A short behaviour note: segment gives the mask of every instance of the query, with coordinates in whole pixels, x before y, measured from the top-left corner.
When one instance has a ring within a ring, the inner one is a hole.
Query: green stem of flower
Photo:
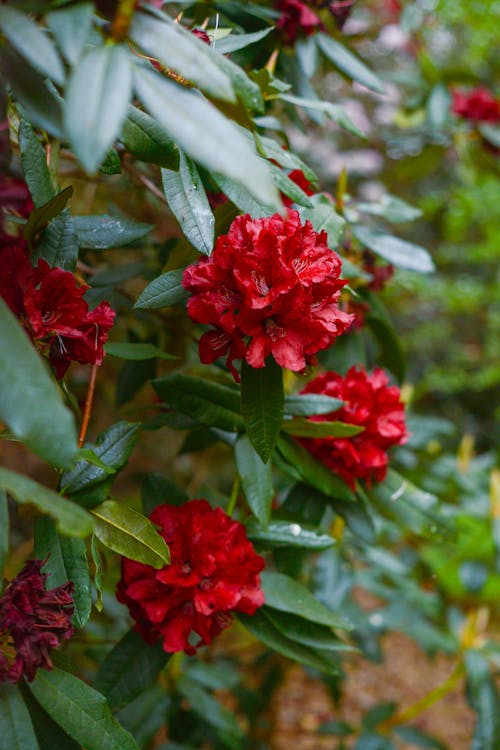
[[[232,487],[230,499],[228,505],[226,513],[231,517],[235,509],[239,494],[241,484],[240,475],[236,474]]]
[[[136,0],[120,0],[117,10],[112,23],[110,35],[115,42],[122,42],[127,37],[129,29],[136,7]]]

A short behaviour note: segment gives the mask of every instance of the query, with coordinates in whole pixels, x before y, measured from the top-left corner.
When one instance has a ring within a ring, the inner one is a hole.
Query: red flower
[[[193,293],[186,306],[193,321],[213,326],[217,330],[205,333],[200,342],[200,360],[208,364],[228,352],[228,366],[238,380],[232,363],[235,358],[244,358],[253,368],[265,367],[265,360],[271,353],[278,365],[301,372],[317,352],[328,347],[349,327],[352,317],[340,310],[337,304],[341,289],[347,282],[340,279],[341,261],[337,254],[328,248],[326,232],[316,233],[308,220],[303,226],[297,211],[290,211],[285,219],[279,215],[253,220],[247,215],[236,217],[227,234],[219,237],[212,255],[187,268],[183,277],[183,286]]]
[[[323,27],[321,20],[306,3],[301,0],[277,0],[276,7],[281,11],[281,15],[277,22],[277,26],[283,33],[288,43],[293,44],[299,34],[310,35]]]
[[[72,594],[73,590],[73,583],[69,582],[50,590],[45,590],[45,583],[48,575],[40,572],[45,561],[39,560],[32,560],[27,562],[21,572],[10,582],[0,600],[0,681],[18,682],[24,675],[30,682],[34,677],[38,668],[53,669],[49,651],[59,647],[63,641],[72,637],[73,629],[70,618],[74,610]]]
[[[327,4],[332,15],[334,16],[337,27],[341,30],[349,17],[353,7],[355,0],[333,0]]]
[[[467,93],[456,91],[452,91],[453,102],[452,103],[452,111],[456,115],[476,123],[483,122],[496,124],[500,122],[500,103],[485,87],[478,87]]]
[[[206,31],[202,29],[197,28],[193,28],[192,30],[191,28],[191,33],[207,44],[210,44],[210,38]]]
[[[21,180],[3,175],[0,179],[0,205],[3,210],[0,214],[0,233],[3,229],[5,220],[5,213],[14,214],[23,218],[27,218],[33,209],[34,205],[26,184]]]
[[[136,623],[136,629],[149,644],[163,638],[163,648],[168,653],[183,651],[192,655],[199,646],[210,643],[232,620],[231,612],[237,611],[252,615],[264,603],[259,574],[265,564],[263,558],[256,554],[246,535],[244,526],[233,520],[220,508],[212,509],[206,500],[192,500],[179,507],[168,505],[159,505],[150,516],[170,548],[171,564],[159,570],[126,558],[122,559],[122,576],[117,589],[117,600],[127,605]],[[190,636],[192,631],[200,637],[195,645]]]
[[[372,275],[372,280],[367,284],[366,288],[372,291],[379,291],[383,290],[387,282],[393,277],[395,269],[392,264],[377,265],[375,254],[368,250],[364,250],[363,255],[363,270]]]
[[[404,406],[400,399],[399,387],[388,385],[388,379],[384,371],[378,367],[369,375],[361,365],[359,370],[352,366],[344,377],[334,372],[328,372],[309,382],[302,393],[318,393],[342,399],[346,403],[343,407],[329,414],[311,417],[313,421],[340,421],[364,427],[364,431],[354,437],[344,438],[300,439],[300,441],[316,458],[341,477],[354,489],[356,479],[363,479],[369,484],[373,481],[380,482],[386,477],[388,462],[387,450],[392,446],[404,443],[407,436],[405,422]]]
[[[84,297],[88,285],[78,284],[73,274],[60,268],[51,268],[44,259],[39,260],[37,267],[33,268],[29,262],[24,245],[21,241],[7,239],[0,243],[0,295],[23,324],[32,339],[49,359],[58,378],[62,378],[72,361],[101,365],[104,354],[103,347],[114,321],[115,314],[107,302],[102,302],[90,312]]]
[[[302,189],[306,195],[310,196],[314,194],[314,190],[312,189],[311,184],[304,174],[301,169],[297,169],[292,171],[288,175],[289,179],[290,179]],[[293,203],[292,199],[282,193],[281,195],[283,203],[286,207],[290,207]]]

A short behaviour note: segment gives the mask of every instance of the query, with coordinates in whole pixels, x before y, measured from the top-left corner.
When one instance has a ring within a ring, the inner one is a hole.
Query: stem
[[[116,42],[122,42],[127,37],[130,25],[132,20],[136,5],[136,0],[120,0],[117,10],[112,23],[111,32],[111,38]]]
[[[241,482],[239,474],[236,474],[233,484],[230,498],[228,506],[226,511],[229,516],[232,516],[233,512],[234,512],[238,497],[240,489]]]
[[[95,388],[98,365],[94,364],[91,371],[84,409],[83,417],[78,440],[78,447],[81,448],[84,443],[89,423],[91,414]]]
[[[379,730],[385,732],[395,727],[408,722],[414,719],[443,698],[455,688],[465,673],[464,663],[461,659],[457,664],[448,678],[420,700],[379,725]]]

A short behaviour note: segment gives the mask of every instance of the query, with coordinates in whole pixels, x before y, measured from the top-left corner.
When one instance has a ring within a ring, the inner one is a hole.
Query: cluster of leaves
[[[402,383],[406,361],[386,308],[368,286],[361,255],[364,249],[408,272],[430,273],[434,264],[424,247],[395,236],[389,226],[418,219],[419,211],[387,193],[377,201],[350,198],[342,174],[334,200],[319,191],[308,196],[288,175],[298,169],[313,186],[319,184],[314,170],[288,146],[287,125],[332,121],[351,138],[361,135],[344,106],[321,99],[314,86],[323,73],[349,79],[379,96],[385,85],[331,24],[289,48],[274,30],[279,14],[273,3],[166,3],[163,9],[121,1],[110,12],[107,4],[34,4],[21,11],[9,3],[0,6],[0,58],[5,77],[2,105],[9,119],[14,168],[25,179],[36,207],[25,224],[15,217],[32,257],[89,277],[88,304],[110,300],[119,314],[100,381],[109,389],[121,359],[114,398],[125,419],[107,425],[94,440],[78,447],[75,415],[81,417],[70,372],[61,389],[9,310],[0,299],[0,416],[3,439],[20,441],[56,470],[57,491],[7,468],[0,468],[0,560],[10,571],[9,509],[16,534],[17,516],[7,497],[35,508],[34,547],[54,587],[70,580],[75,584],[75,625],[81,632],[51,672],[41,670],[31,684],[1,685],[0,748],[151,748],[163,726],[168,726],[167,750],[196,747],[207,741],[215,748],[256,747],[271,692],[281,679],[283,658],[298,661],[341,690],[343,652],[356,647],[368,658],[379,657],[378,636],[388,629],[404,629],[427,650],[451,653],[466,670],[469,701],[479,715],[473,747],[494,750],[500,731],[493,707],[499,704],[489,664],[498,664],[498,654],[479,627],[481,607],[493,607],[498,585],[498,504],[485,500],[484,473],[489,456],[459,475],[449,454],[432,463],[422,458],[429,443],[445,436],[450,427],[426,418],[413,421],[413,444],[398,451],[398,466],[381,485],[353,490],[315,460],[293,437],[346,437],[359,431],[350,424],[307,420],[339,406],[327,397],[298,394],[298,382],[271,361],[261,370],[242,365],[240,388],[221,365],[201,368],[184,308],[183,269],[201,253],[207,256],[238,212],[261,218],[283,209],[280,194],[286,196],[341,255],[351,298],[369,305],[365,329],[351,333],[320,357],[323,365],[344,373],[353,362],[381,363]],[[240,615],[237,633],[251,654],[243,659],[213,654],[181,663],[138,637],[111,593],[119,570],[117,553],[157,568],[169,563],[169,548],[146,516],[157,503],[184,503],[199,486],[210,500],[238,516],[267,565],[262,581],[266,603],[254,616]],[[357,750],[392,747],[391,730],[425,747],[444,746],[400,722],[394,707],[367,715],[362,727],[326,726],[324,730],[340,737],[357,733]],[[115,499],[114,480],[126,465],[138,440],[149,447],[173,443],[172,458],[141,476],[141,498]],[[351,596],[356,584],[376,594],[385,603],[368,617]],[[423,575],[438,577],[439,588],[429,593],[420,588]],[[233,711],[221,704],[214,693],[231,691]],[[209,198],[222,191],[229,201],[212,210]],[[89,215],[88,194],[97,184],[96,213]],[[188,29],[205,27],[212,44],[206,44]],[[10,145],[3,141],[0,156],[10,163]],[[203,480],[190,477],[196,465],[204,467]],[[250,690],[248,673],[259,678]],[[251,636],[262,644],[257,656]],[[182,24],[173,20],[181,8]]]

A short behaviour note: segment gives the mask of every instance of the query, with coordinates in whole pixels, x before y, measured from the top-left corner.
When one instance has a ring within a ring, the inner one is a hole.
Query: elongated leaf
[[[159,358],[168,360],[175,359],[174,355],[170,355],[152,344],[148,343],[114,342],[106,344],[105,349],[106,353],[112,356],[133,361],[139,361],[156,358]]]
[[[213,249],[215,220],[201,179],[193,162],[181,151],[180,158],[179,171],[162,169],[162,179],[164,192],[170,209],[178,221],[184,234],[192,245],[200,252],[209,255]]]
[[[310,166],[306,163],[298,156],[292,152],[283,148],[281,144],[270,138],[265,136],[259,135],[259,145],[267,158],[271,159],[284,168],[290,170],[300,170],[309,181],[313,183],[317,183],[317,176]]]
[[[173,374],[151,381],[154,389],[167,405],[195,419],[202,424],[233,432],[241,428],[243,424],[239,411],[239,398],[236,390],[203,379],[177,374]]]
[[[264,462],[268,461],[279,434],[283,417],[283,406],[284,400],[282,374],[282,369],[270,357],[264,368],[252,368],[243,360],[241,374],[241,410],[247,434],[257,453]]]
[[[316,421],[300,418],[296,418],[292,420],[285,420],[282,425],[282,430],[286,433],[296,436],[310,438],[337,437],[350,437],[363,432],[364,428],[357,425],[348,424],[340,421]]]
[[[327,115],[332,120],[349,132],[359,137],[364,138],[364,134],[355,124],[348,115],[344,108],[339,105],[333,104],[329,102],[296,96],[287,92],[278,95],[282,100],[308,110],[316,110]]]
[[[342,400],[321,394],[303,394],[299,395],[293,395],[285,396],[284,407],[284,414],[290,416],[301,416],[324,415],[338,410],[345,404]]]
[[[63,84],[65,77],[63,65],[55,48],[48,35],[27,15],[12,7],[5,5],[0,5],[0,27],[9,41],[17,50],[33,67],[59,84]]]
[[[335,541],[330,535],[321,533],[304,528],[301,524],[285,521],[274,521],[270,522],[267,528],[263,528],[254,521],[249,521],[246,525],[248,538],[252,541],[260,544],[265,547],[277,548],[284,547],[293,547],[306,549],[319,550],[327,549],[335,545]]]
[[[63,404],[59,390],[44,364],[15,317],[0,298],[0,420],[8,425],[13,434],[24,442],[36,453],[46,460],[58,466],[69,466],[76,454],[77,446],[76,432],[73,415]]]
[[[169,550],[164,539],[160,536],[151,522],[140,513],[113,500],[109,500],[91,510],[94,517],[94,533],[103,544],[119,554],[157,568],[162,567],[170,562]]]
[[[271,170],[273,177],[273,179],[280,192],[290,198],[296,204],[306,207],[312,207],[312,203],[309,197],[299,185],[298,185],[285,174],[280,168],[275,165],[271,165]]]
[[[113,710],[119,710],[128,704],[152,684],[169,659],[169,655],[163,651],[161,641],[153,645],[147,644],[139,634],[132,630],[127,632],[106,656],[96,676],[94,688],[104,695]]]
[[[37,207],[31,212],[27,222],[23,227],[22,233],[24,238],[29,242],[33,241],[41,230],[64,210],[68,201],[71,197],[74,189],[70,186],[58,193],[46,203],[39,207]]]
[[[131,734],[122,728],[113,717],[105,697],[74,676],[55,667],[52,671],[39,670],[30,688],[38,702],[57,723],[74,739],[89,750],[140,750]]]
[[[260,41],[268,35],[273,29],[269,27],[258,31],[246,34],[232,34],[222,39],[215,42],[215,49],[221,54],[228,54],[247,47]]]
[[[193,90],[183,88],[152,71],[139,68],[135,69],[135,84],[138,95],[144,105],[171,137],[190,157],[210,170],[228,176],[246,187],[254,197],[279,211],[281,207],[281,202],[267,165],[256,153],[249,142],[236,125],[220,113],[218,109]]]
[[[46,153],[30,124],[22,120],[19,127],[19,144],[21,152],[21,158],[25,180],[27,184],[36,207],[42,206],[51,200],[55,196],[55,191],[47,165],[47,160]]]
[[[26,683],[21,683],[19,686],[24,701],[29,711],[32,720],[39,745],[40,750],[81,750],[81,746],[68,736],[64,731],[47,713],[36,700],[26,685]]]
[[[158,60],[165,68],[173,70],[189,81],[194,83],[203,91],[215,98],[231,102],[235,101],[233,88],[230,80],[217,63],[217,56],[211,48],[179,24],[175,23],[165,15],[161,20],[140,12],[135,14],[130,31],[130,38],[148,55]]]
[[[328,235],[328,246],[333,249],[336,247],[341,236],[345,225],[345,221],[335,210],[330,200],[324,196],[316,196],[314,199],[314,208],[304,208],[300,211],[303,221],[309,220],[316,232],[326,231]]]
[[[185,301],[189,295],[182,285],[182,277],[185,269],[177,269],[165,273],[159,276],[151,282],[144,290],[139,297],[134,306],[137,309],[155,309]]]
[[[185,700],[189,702],[190,708],[206,722],[213,727],[219,736],[225,740],[225,744],[235,750],[240,747],[243,739],[242,731],[233,712],[221,705],[218,700],[200,686],[198,682],[187,674],[182,674],[178,682],[178,689]]]
[[[126,119],[123,125],[120,139],[129,151],[138,159],[172,169],[177,169],[179,165],[179,156],[178,151],[174,143],[157,122],[149,115],[133,106],[129,106]]]
[[[127,48],[121,45],[109,45],[90,49],[74,69],[67,88],[65,107],[65,126],[68,137],[75,153],[88,173],[94,173],[119,135],[126,116],[131,94],[132,77]]]
[[[380,216],[392,223],[403,223],[413,221],[422,216],[422,211],[397,197],[389,194],[384,194],[378,202],[374,203],[360,203],[356,204],[356,209],[364,213],[376,216]]]
[[[265,205],[255,199],[247,189],[235,181],[229,178],[219,174],[213,174],[213,178],[219,188],[236,207],[243,213],[247,213],[253,218],[261,218],[269,215],[273,213],[273,208]]]
[[[94,9],[91,3],[82,2],[74,5],[49,12],[46,16],[47,23],[55,38],[58,45],[67,61],[72,65],[76,65],[80,57],[90,32]]]
[[[145,477],[141,487],[141,497],[145,514],[149,515],[156,506],[163,503],[167,503],[173,505],[182,505],[188,501],[189,497],[185,490],[177,485],[172,479],[161,474],[155,473],[149,473]]]
[[[36,259],[41,258],[45,259],[51,267],[59,267],[67,270],[74,271],[78,257],[78,245],[73,222],[68,210],[64,210],[61,215],[52,220],[42,234],[39,240],[36,244],[35,251],[32,257],[32,262],[36,262]]]
[[[95,249],[104,249],[123,246],[142,238],[151,231],[152,225],[141,223],[128,219],[103,214],[95,216],[84,216],[72,217],[79,244],[84,248]]]
[[[40,750],[36,737],[28,710],[17,687],[1,681],[0,686],[0,750]]]
[[[470,703],[477,714],[477,721],[474,732],[474,737],[471,747],[475,750],[496,750],[500,742],[500,720],[499,716],[500,704],[500,697],[498,689],[486,659],[483,655],[474,649],[470,649],[465,652],[465,663],[467,675],[467,696]]]
[[[93,523],[91,516],[83,509],[49,489],[20,474],[0,467],[0,488],[8,492],[18,503],[27,503],[35,505],[39,510],[53,518],[59,531],[70,536],[85,537],[92,533]]]
[[[399,267],[424,273],[432,272],[435,267],[431,257],[426,249],[422,247],[390,235],[378,230],[371,229],[357,225],[352,228],[353,232],[358,240],[374,252],[395,265]]]
[[[348,49],[339,42],[324,33],[320,33],[316,35],[317,43],[322,51],[336,67],[350,78],[355,81],[378,93],[386,93],[382,83],[372,71],[358,58]]]
[[[83,627],[89,619],[92,602],[91,595],[90,575],[86,552],[85,542],[81,539],[63,536],[58,533],[53,520],[45,516],[37,519],[35,530],[35,554],[37,558],[47,560],[44,566],[44,572],[49,574],[48,582],[49,588],[54,588],[62,585],[71,580],[74,585],[73,597],[75,608],[73,617],[74,623],[77,627]]]
[[[265,611],[266,616],[280,632],[288,638],[296,642],[306,646],[312,647],[316,650],[339,651],[354,650],[353,648],[342,641],[337,637],[329,627],[313,623],[301,617],[288,613],[273,610],[268,607]]]
[[[315,623],[343,629],[349,629],[353,626],[347,619],[330,610],[318,600],[314,596],[307,588],[293,578],[277,572],[264,571],[261,575],[262,585],[265,597],[266,605],[277,610],[294,614]]]
[[[3,571],[9,550],[9,511],[7,497],[4,490],[0,488],[0,578],[2,578]]]
[[[255,516],[263,526],[267,526],[270,519],[272,499],[274,495],[274,489],[272,483],[271,462],[264,463],[257,454],[246,435],[242,435],[238,440],[235,447],[235,453],[237,469],[241,477],[243,489],[249,506]]]

